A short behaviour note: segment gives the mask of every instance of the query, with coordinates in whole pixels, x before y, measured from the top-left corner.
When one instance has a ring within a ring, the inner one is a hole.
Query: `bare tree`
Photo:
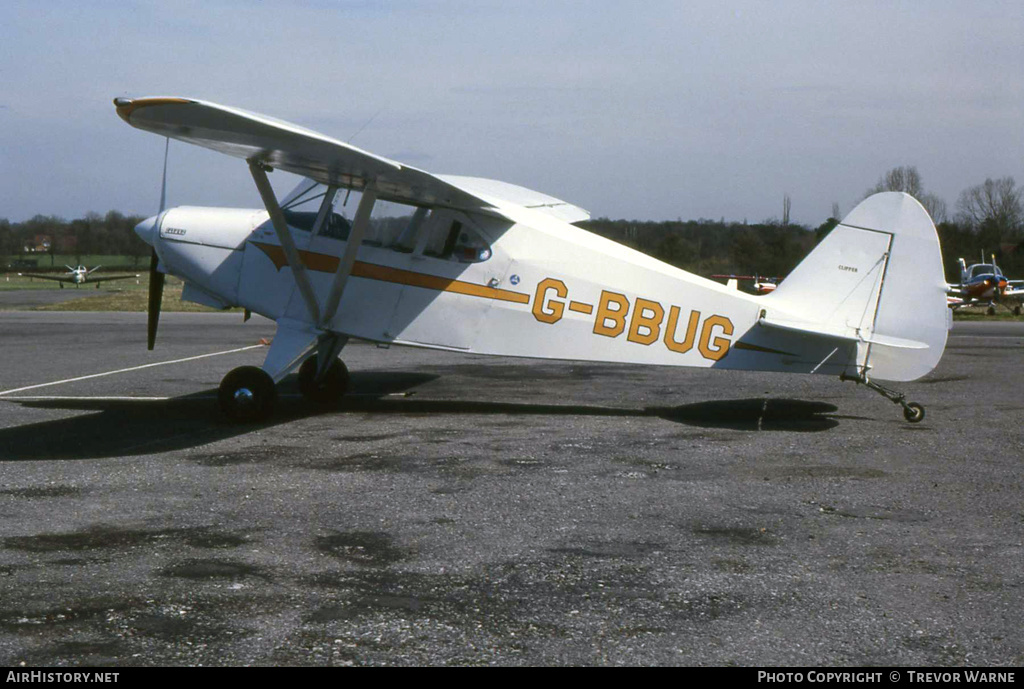
[[[929,214],[936,225],[947,220],[947,210],[946,203],[936,195],[931,193],[924,193],[917,199]]]
[[[838,220],[840,217],[840,207],[837,202],[833,202],[832,205],[831,218]]]
[[[881,177],[875,187],[869,189],[865,196],[888,191],[895,191],[904,192],[918,198],[923,194],[923,189],[920,175],[915,166],[901,166],[890,170]]]
[[[864,197],[880,192],[893,191],[904,192],[916,198],[926,210],[936,224],[943,222],[947,219],[946,203],[935,194],[925,192],[923,186],[922,179],[915,166],[901,166],[890,170],[881,177],[874,187],[868,190]]]
[[[1024,189],[1015,188],[1015,181],[1013,177],[1006,177],[995,180],[986,179],[984,183],[968,189],[961,193],[957,203],[958,214],[960,221],[977,230],[987,224],[1001,235],[1006,236],[1019,234],[1024,224]]]
[[[791,196],[787,193],[784,195],[783,206],[782,225],[789,225],[791,206]]]

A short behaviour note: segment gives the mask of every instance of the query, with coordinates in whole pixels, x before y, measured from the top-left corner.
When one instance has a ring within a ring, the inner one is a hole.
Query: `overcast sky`
[[[961,191],[990,177],[1013,176],[1024,185],[1024,1],[827,2],[742,1],[670,2],[475,0],[442,2],[351,0],[129,2],[0,1],[0,216],[18,222],[38,213],[74,218],[91,211],[156,212],[164,140],[125,125],[110,102],[115,96],[186,96],[249,109],[303,125],[430,172],[498,178],[549,193],[609,218],[762,220],[781,216],[784,193],[792,196],[792,220],[817,226],[838,202],[844,215],[892,166],[916,165],[927,189],[954,207]],[[261,206],[244,162],[180,143],[171,143],[169,204]],[[270,177],[283,194],[296,179],[277,172]]]

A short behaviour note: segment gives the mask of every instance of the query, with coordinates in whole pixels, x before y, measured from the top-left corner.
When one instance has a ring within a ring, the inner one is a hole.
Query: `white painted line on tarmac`
[[[265,346],[263,343],[225,351],[200,355],[174,360],[153,363],[95,374],[23,387],[4,391],[0,391],[0,396],[46,387],[74,382],[140,370],[154,367],[186,362],[211,357],[242,352]]]

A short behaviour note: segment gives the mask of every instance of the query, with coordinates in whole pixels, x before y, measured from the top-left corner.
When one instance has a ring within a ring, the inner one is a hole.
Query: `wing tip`
[[[150,97],[134,99],[122,97],[112,99],[118,115],[126,122],[130,124],[130,117],[132,113],[139,109],[144,107],[175,104],[188,104],[196,102],[189,99],[173,97]]]

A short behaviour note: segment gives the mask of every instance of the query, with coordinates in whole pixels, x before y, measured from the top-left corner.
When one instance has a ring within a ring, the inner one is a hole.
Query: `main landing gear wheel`
[[[218,395],[220,406],[224,414],[233,421],[246,422],[262,421],[268,418],[272,412],[276,396],[275,383],[268,373],[257,367],[246,366],[234,369],[225,376],[220,385]]]
[[[993,316],[996,314],[996,310],[994,306],[989,306],[986,312],[987,316]]]
[[[311,356],[301,366],[299,372],[299,387],[302,394],[305,399],[319,406],[325,406],[336,404],[347,391],[349,383],[349,374],[346,366],[341,360],[336,358],[331,364],[320,382],[316,380],[317,366],[317,356]]]

